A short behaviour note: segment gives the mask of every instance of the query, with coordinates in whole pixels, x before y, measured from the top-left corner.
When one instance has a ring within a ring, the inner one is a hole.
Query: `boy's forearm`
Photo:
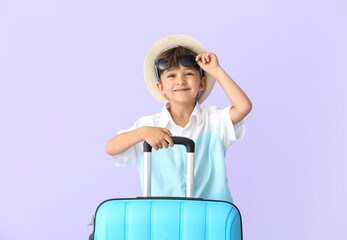
[[[220,84],[222,87],[235,108],[241,110],[246,110],[246,111],[251,108],[252,108],[252,104],[248,97],[247,96],[242,90],[231,78],[224,70],[221,66],[211,73],[211,74]]]
[[[138,143],[143,140],[142,129],[143,128],[139,128],[134,130],[117,135],[106,143],[106,153],[110,155],[115,155],[123,152]]]

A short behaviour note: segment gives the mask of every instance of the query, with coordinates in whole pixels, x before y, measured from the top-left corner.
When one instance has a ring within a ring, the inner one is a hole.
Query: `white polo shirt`
[[[183,128],[174,122],[168,110],[170,106],[169,103],[163,107],[161,113],[142,117],[129,129],[118,131],[118,134],[133,130],[145,126],[155,126],[169,129],[173,136],[180,136],[192,139],[195,143],[194,176],[194,197],[199,198],[228,201],[233,202],[229,189],[226,169],[225,164],[225,155],[227,148],[235,142],[243,137],[245,132],[245,125],[243,120],[233,125],[229,114],[230,106],[220,110],[217,106],[206,106],[201,109],[197,101],[189,121],[187,125]],[[152,186],[151,191],[153,196],[185,197],[186,191],[186,148],[182,145],[174,145],[173,147],[163,148],[158,150],[152,149]],[[141,142],[131,147],[122,153],[112,156],[114,163],[117,167],[136,164],[140,175],[142,190],[143,188],[143,140]]]

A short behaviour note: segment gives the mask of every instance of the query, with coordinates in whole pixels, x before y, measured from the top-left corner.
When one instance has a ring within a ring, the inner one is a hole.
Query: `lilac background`
[[[174,1],[170,2],[156,1],[1,1],[0,5],[0,239],[8,240],[35,239],[39,240],[86,239],[92,230],[87,225],[99,203],[108,198],[141,196],[141,190],[136,167],[115,168],[110,156],[105,153],[105,144],[120,129],[129,128],[139,117],[159,112],[162,107],[147,91],[143,77],[143,62],[149,48],[158,40],[173,34],[187,34],[197,39],[211,52],[216,54],[221,65],[253,102],[253,111],[245,118],[246,136],[228,150],[226,160],[232,197],[242,213],[244,240],[293,239],[347,239],[346,151],[345,140],[347,68],[347,4],[344,0],[288,1]],[[213,105],[225,107],[231,104],[220,86],[217,82],[214,90],[202,106]]]

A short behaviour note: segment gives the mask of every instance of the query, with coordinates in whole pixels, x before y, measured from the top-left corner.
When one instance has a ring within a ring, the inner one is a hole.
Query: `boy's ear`
[[[157,82],[156,84],[158,91],[162,94],[164,94],[163,90],[163,86],[162,86],[161,82]]]
[[[207,79],[205,75],[203,78],[202,76],[200,83],[199,90],[201,90],[205,89],[206,85],[206,84]]]

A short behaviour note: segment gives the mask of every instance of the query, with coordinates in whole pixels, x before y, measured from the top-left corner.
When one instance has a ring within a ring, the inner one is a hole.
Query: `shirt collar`
[[[173,120],[171,115],[169,111],[170,105],[169,101],[168,103],[165,104],[161,112],[160,119],[160,126],[162,127],[166,127],[170,122],[172,125],[176,125],[176,124]],[[200,106],[198,102],[196,102],[195,106],[191,115],[190,118],[189,122],[187,126],[189,125],[192,120],[192,118],[195,118],[197,124],[201,124],[202,118],[202,111]]]

